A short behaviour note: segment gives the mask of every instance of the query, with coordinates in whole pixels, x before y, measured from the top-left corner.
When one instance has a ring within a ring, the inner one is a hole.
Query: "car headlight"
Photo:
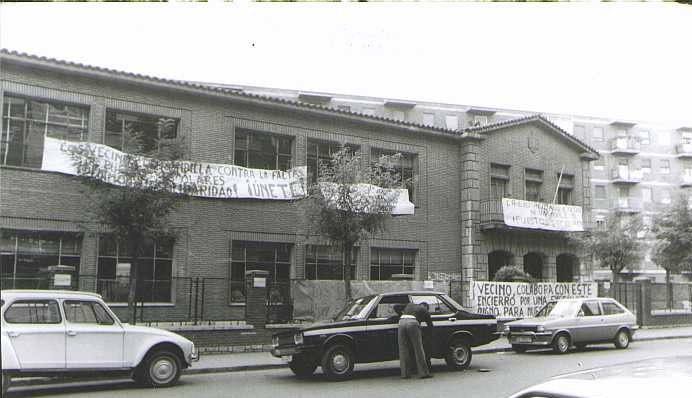
[[[539,332],[544,332],[545,330],[545,326],[541,325],[539,325],[536,327],[536,331]]]
[[[505,325],[503,329],[503,333],[509,333],[510,331],[510,327],[509,325]]]
[[[302,345],[304,340],[303,338],[303,334],[299,332],[294,335],[294,341],[296,345]]]

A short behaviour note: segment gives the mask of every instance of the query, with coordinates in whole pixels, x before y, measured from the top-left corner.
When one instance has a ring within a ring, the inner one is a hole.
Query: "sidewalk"
[[[209,373],[232,372],[270,369],[287,367],[287,363],[281,359],[273,357],[269,352],[250,352],[246,353],[211,354],[201,355],[200,360],[189,369],[185,370],[185,374],[196,374]],[[685,327],[651,328],[640,329],[634,334],[633,342],[665,339],[692,338],[692,326]],[[499,339],[489,344],[472,349],[474,355],[512,350],[505,337]]]

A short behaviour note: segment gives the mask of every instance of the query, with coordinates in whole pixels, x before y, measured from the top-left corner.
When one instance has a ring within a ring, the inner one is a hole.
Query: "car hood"
[[[173,332],[159,328],[142,326],[132,325],[125,323],[122,325],[126,333],[139,334],[155,335],[168,338],[179,341],[190,341],[182,336]]]
[[[531,318],[527,318],[510,322],[505,325],[514,326],[534,326],[541,325],[546,326],[551,324],[556,323],[565,318],[551,317],[533,317]]]

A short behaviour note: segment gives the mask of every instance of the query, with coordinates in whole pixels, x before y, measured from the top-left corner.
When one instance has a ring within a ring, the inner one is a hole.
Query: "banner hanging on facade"
[[[392,203],[391,215],[413,215],[415,210],[415,206],[409,199],[409,193],[407,189],[387,189],[369,184],[354,184],[349,186],[350,190],[349,194],[351,205],[355,207],[361,207],[358,210],[364,213],[374,213],[381,212],[385,204]],[[339,184],[333,183],[321,183],[320,188],[323,195],[330,204],[337,208],[341,207],[339,203],[340,188]]]
[[[213,198],[245,198],[279,200],[292,200],[305,197],[307,166],[297,167],[287,171],[256,169],[251,169],[235,165],[185,161],[170,162],[177,172],[175,179],[176,186],[195,185],[193,196]],[[127,186],[122,170],[124,163],[133,161],[146,163],[149,158],[124,153],[108,146],[94,143],[74,142],[45,137],[42,170],[59,172],[72,175],[79,175],[72,153],[89,152],[99,164],[99,174],[95,177],[105,182],[119,186]]]
[[[581,206],[560,205],[514,199],[502,198],[502,205],[505,225],[516,227],[560,231],[572,231],[570,232],[584,231],[582,214],[582,210]]]
[[[584,298],[597,297],[597,284],[592,282],[586,283],[572,283],[550,282],[530,283],[508,282],[475,281],[471,283],[472,295],[472,306],[474,311],[484,314],[491,314],[501,318],[522,318],[534,316],[541,307],[549,301],[565,298]]]

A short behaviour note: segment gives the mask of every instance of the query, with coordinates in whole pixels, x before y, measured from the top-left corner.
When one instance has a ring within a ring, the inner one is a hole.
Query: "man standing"
[[[424,302],[420,304],[410,303],[406,305],[399,320],[398,335],[398,342],[401,373],[401,378],[410,378],[410,369],[414,367],[414,363],[419,378],[428,378],[433,377],[430,373],[427,362],[422,340],[421,328],[420,326],[422,322],[426,322],[431,331],[433,326],[432,320],[428,311],[428,304]]]

